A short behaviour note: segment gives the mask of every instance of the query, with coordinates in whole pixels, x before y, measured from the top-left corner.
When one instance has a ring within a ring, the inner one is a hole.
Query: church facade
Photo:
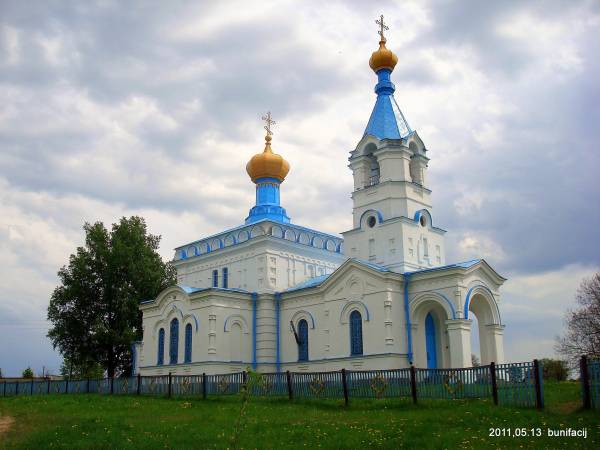
[[[394,97],[395,87],[390,77],[398,58],[387,47],[382,28],[379,49],[372,54],[369,64],[377,76],[375,105],[362,138],[350,154],[349,165],[354,177],[353,204],[353,228],[336,236],[293,224],[280,202],[280,189],[290,165],[271,149],[271,116],[267,114],[265,149],[250,160],[246,170],[256,186],[256,203],[242,225],[176,248],[173,263],[177,270],[177,284],[139,305],[143,315],[143,340],[133,344],[134,371],[143,375],[174,374],[216,374],[242,371],[249,367],[262,372],[392,369],[405,367],[450,368],[471,366],[471,333],[476,315],[482,364],[503,362],[503,328],[499,307],[499,289],[505,280],[483,259],[448,264],[445,259],[444,230],[437,226],[426,176],[428,163],[427,150],[418,133],[410,128]]]

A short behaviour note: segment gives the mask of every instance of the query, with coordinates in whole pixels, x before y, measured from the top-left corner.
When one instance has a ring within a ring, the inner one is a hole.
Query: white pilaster
[[[447,328],[449,341],[450,361],[450,367],[454,368],[471,367],[471,344],[470,340],[471,336],[471,320],[457,319],[455,320],[449,320],[445,321]]]
[[[486,355],[489,360],[485,361],[481,360],[482,364],[488,364],[493,361],[497,364],[502,364],[504,361],[503,338],[504,325],[492,324],[485,325],[487,337],[486,342],[487,348]]]
[[[216,345],[216,314],[209,314],[209,331],[208,335],[209,339],[208,350],[208,354],[217,354]]]

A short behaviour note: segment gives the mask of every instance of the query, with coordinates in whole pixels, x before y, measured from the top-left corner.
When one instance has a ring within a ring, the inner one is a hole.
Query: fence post
[[[582,384],[583,408],[587,409],[591,409],[591,397],[589,376],[588,361],[587,356],[581,356],[580,365],[580,377]]]
[[[141,393],[141,375],[139,372],[137,375],[137,395],[140,395]]]
[[[202,375],[202,393],[203,399],[206,399],[207,397],[207,392],[206,379],[206,375],[204,372]]]
[[[4,381],[3,391],[3,395],[5,398],[6,394],[6,381]]]
[[[114,376],[110,378],[110,394],[112,395],[114,392]]]
[[[413,402],[415,405],[417,402],[417,393],[416,374],[416,370],[415,368],[412,364],[410,367],[410,374],[411,390]]]
[[[47,381],[47,394],[50,394],[50,387],[51,383],[50,382],[50,378],[48,378]]]
[[[65,394],[68,394],[69,380],[69,378],[66,379],[65,388]]]
[[[170,398],[172,395],[172,374],[173,373],[169,372],[168,377],[168,397]]]
[[[495,362],[491,362],[490,365],[490,373],[491,381],[492,393],[494,405],[498,405],[498,393],[497,386],[496,369]]]
[[[86,384],[86,393],[90,394],[90,379],[88,376]]]
[[[32,377],[31,381],[30,390],[30,395],[33,395],[33,387],[34,381]]]
[[[342,380],[343,392],[344,396],[345,406],[348,406],[348,391],[347,387],[346,370],[345,368],[342,368],[341,372]]]
[[[16,397],[18,395],[19,383],[17,380],[15,383],[15,393]]]
[[[245,387],[247,382],[247,373],[248,372],[244,371],[242,373],[242,383],[243,387]]]
[[[286,372],[287,385],[289,401],[290,400],[294,399],[293,398],[292,381],[291,378],[291,374],[289,370]]]
[[[543,408],[543,401],[541,389],[541,385],[542,381],[539,361],[535,358],[533,362],[534,366],[534,378],[535,384],[536,406],[539,410]]]

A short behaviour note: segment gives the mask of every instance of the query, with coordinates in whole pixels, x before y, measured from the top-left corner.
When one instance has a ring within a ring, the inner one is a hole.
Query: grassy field
[[[546,383],[545,388],[546,409],[542,412],[534,410],[495,406],[488,400],[423,401],[415,406],[408,399],[388,400],[353,400],[347,409],[341,401],[289,401],[285,399],[252,399],[246,411],[246,423],[238,442],[239,448],[355,448],[368,447],[401,448],[600,448],[600,412],[579,411],[579,385],[575,383]],[[0,448],[61,449],[77,448],[98,449],[231,448],[236,419],[240,416],[240,398],[199,399],[173,399],[127,396],[105,396],[82,394],[0,398],[0,424],[3,420],[9,429],[0,435]],[[509,429],[514,433],[517,428],[541,428],[542,437],[489,437],[491,427]],[[569,427],[578,429],[587,428],[588,439],[547,437],[547,429],[564,429]]]

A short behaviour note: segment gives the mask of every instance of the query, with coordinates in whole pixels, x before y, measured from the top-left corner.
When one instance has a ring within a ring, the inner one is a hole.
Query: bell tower
[[[433,226],[431,192],[427,187],[426,175],[428,163],[427,150],[416,131],[412,130],[394,98],[395,87],[391,80],[391,74],[398,61],[397,56],[387,48],[383,31],[388,29],[382,17],[375,22],[380,26],[379,49],[372,54],[368,64],[378,77],[375,91],[377,98],[363,137],[350,155],[349,166],[353,173],[354,182],[353,201],[353,229],[343,233],[345,255],[382,265],[394,271],[403,272],[445,265],[444,239],[445,230]]]

